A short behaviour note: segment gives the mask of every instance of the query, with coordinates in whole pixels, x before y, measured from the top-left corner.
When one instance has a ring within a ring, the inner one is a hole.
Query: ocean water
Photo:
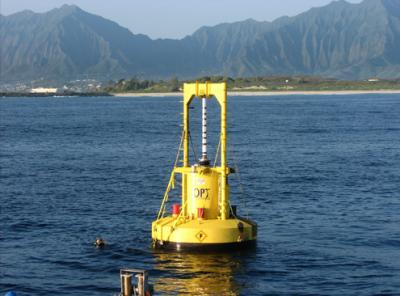
[[[150,246],[151,222],[156,216],[176,153],[180,138],[181,105],[179,97],[143,98],[2,98],[0,104],[0,295],[12,290],[20,295],[114,295],[119,292],[119,269],[123,267],[148,269],[157,295],[400,295],[400,95],[229,97],[229,159],[231,165],[239,168],[239,174],[231,175],[232,203],[238,205],[238,212],[259,222],[258,246],[254,251],[217,254],[173,254],[153,251]],[[215,146],[218,133],[218,108],[214,102],[209,108],[210,146]],[[193,144],[198,156],[200,147],[199,122],[200,106],[197,100],[192,110]],[[105,249],[95,249],[93,242],[98,235],[107,241]],[[210,148],[210,159],[214,157],[215,149]]]

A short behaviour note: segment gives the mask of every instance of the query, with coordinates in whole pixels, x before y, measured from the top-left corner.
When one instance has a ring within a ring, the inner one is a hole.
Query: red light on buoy
[[[200,219],[204,219],[204,208],[197,208],[197,212],[199,220]]]
[[[180,214],[180,204],[173,204],[172,207],[172,213],[175,217],[176,216]]]

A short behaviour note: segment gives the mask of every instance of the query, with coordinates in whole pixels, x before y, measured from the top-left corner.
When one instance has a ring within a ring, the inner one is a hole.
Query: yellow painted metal
[[[204,209],[204,219],[217,219],[219,214],[218,207],[218,201],[220,193],[219,188],[219,183],[220,177],[218,171],[208,167],[193,167],[190,173],[187,173],[187,191],[186,195],[187,203],[187,216],[194,218],[198,218],[198,209],[200,208]]]
[[[255,224],[236,217],[230,217],[229,194],[229,187],[227,183],[227,178],[231,171],[227,162],[227,92],[226,83],[195,83],[185,83],[183,89],[183,142],[183,165],[179,168],[175,163],[157,220],[152,223],[152,235],[153,241],[166,241],[180,243],[202,244],[207,243],[233,243],[245,240],[255,240]],[[205,98],[210,99],[214,96],[220,105],[220,166],[209,167],[196,164],[189,166],[189,105],[195,97],[200,99]],[[174,185],[174,178],[177,173],[182,175],[182,204],[180,214],[176,217],[170,216],[164,217],[166,203],[168,199],[168,193]],[[204,216],[199,220],[198,213],[199,208],[204,209]],[[238,229],[239,221],[244,226],[243,230]]]
[[[184,156],[183,167],[189,167],[189,105],[194,97],[211,99],[212,97],[216,98],[220,106],[221,128],[220,133],[221,157],[220,155],[221,163],[220,168],[221,176],[219,210],[221,219],[224,220],[229,216],[229,208],[228,204],[229,200],[227,188],[227,175],[228,170],[227,161],[227,153],[226,149],[227,145],[227,90],[226,83],[185,83],[183,90],[183,105],[184,115],[183,119],[184,133]],[[188,199],[187,192],[188,192],[187,185],[187,175],[185,174],[182,179],[183,193],[183,200]]]
[[[255,240],[256,238],[252,225],[240,219],[226,219],[228,220],[208,219],[200,220],[196,219],[188,220],[179,224],[174,227],[174,219],[171,217],[166,217],[162,219],[154,221],[152,225],[152,239],[162,242],[182,243],[193,244],[222,244],[240,242],[247,240]],[[240,233],[237,226],[240,221],[244,227],[243,233]]]

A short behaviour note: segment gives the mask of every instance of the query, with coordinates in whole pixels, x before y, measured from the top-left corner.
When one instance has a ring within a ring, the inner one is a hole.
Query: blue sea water
[[[240,175],[231,175],[232,203],[238,205],[238,212],[257,221],[259,226],[258,244],[255,251],[220,254],[175,254],[152,251],[150,246],[151,222],[156,216],[176,153],[180,138],[181,105],[179,97],[143,98],[0,98],[0,295],[12,290],[20,295],[114,295],[119,292],[119,268],[126,267],[147,269],[158,295],[400,295],[400,95],[229,97],[229,163],[239,168]],[[215,103],[210,106],[210,145],[215,146],[218,133],[218,109]],[[196,150],[200,148],[199,124],[199,105],[196,101],[192,112],[193,142]],[[105,249],[96,249],[92,243],[98,235],[107,241]]]

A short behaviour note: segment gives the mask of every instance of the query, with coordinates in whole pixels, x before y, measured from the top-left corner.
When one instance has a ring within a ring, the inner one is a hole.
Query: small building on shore
[[[57,93],[58,88],[49,88],[39,87],[37,88],[32,88],[30,91],[30,93],[47,93],[45,94]]]

